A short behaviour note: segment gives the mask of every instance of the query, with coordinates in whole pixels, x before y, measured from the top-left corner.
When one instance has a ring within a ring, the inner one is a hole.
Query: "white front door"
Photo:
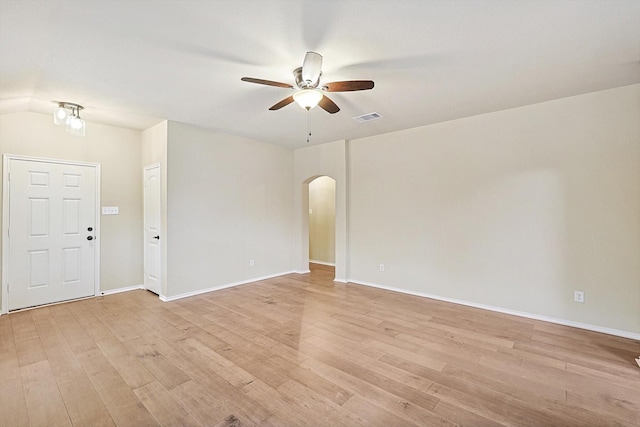
[[[160,295],[161,285],[161,238],[160,234],[161,226],[161,183],[160,164],[145,167],[144,172],[144,276],[144,285],[146,289]]]
[[[95,295],[96,291],[96,229],[97,225],[96,207],[98,166],[12,158],[8,163],[9,206],[8,253],[8,309],[12,310]]]

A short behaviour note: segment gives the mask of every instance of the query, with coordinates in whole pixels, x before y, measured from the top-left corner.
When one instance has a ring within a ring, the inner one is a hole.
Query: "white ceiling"
[[[417,0],[317,1],[236,0],[200,1],[18,1],[0,0],[0,113],[23,111],[50,113],[56,100],[84,104],[83,117],[90,123],[95,122],[142,130],[167,119],[295,148],[306,146],[307,113],[294,103],[276,112],[267,108],[291,94],[291,90],[240,82],[243,76],[293,83],[292,70],[301,65],[306,51],[317,51],[324,56],[322,82],[357,79],[375,80],[375,88],[369,91],[329,94],[342,110],[333,116],[316,107],[310,114],[311,144],[363,137],[640,82],[640,0],[421,1]],[[375,111],[385,117],[374,122],[356,123],[351,117]]]

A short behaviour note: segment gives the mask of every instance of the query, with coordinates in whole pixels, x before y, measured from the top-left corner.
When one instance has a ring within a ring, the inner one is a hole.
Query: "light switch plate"
[[[119,213],[119,209],[116,205],[115,207],[102,207],[102,214],[105,215],[118,215]]]

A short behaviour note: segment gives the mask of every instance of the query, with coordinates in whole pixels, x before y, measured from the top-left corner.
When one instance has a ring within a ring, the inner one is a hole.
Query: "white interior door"
[[[83,165],[21,159],[10,159],[8,163],[9,207],[9,219],[8,240],[9,245],[8,268],[8,308],[11,310],[96,295],[96,229],[97,165]]]
[[[144,276],[144,285],[146,289],[160,295],[161,285],[161,238],[160,234],[161,226],[161,183],[160,164],[146,167],[144,170]]]

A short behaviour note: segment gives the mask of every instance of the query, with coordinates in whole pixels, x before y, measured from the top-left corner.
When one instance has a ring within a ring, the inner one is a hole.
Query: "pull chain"
[[[307,112],[307,143],[310,143],[311,132],[310,125],[310,109],[308,109]]]

